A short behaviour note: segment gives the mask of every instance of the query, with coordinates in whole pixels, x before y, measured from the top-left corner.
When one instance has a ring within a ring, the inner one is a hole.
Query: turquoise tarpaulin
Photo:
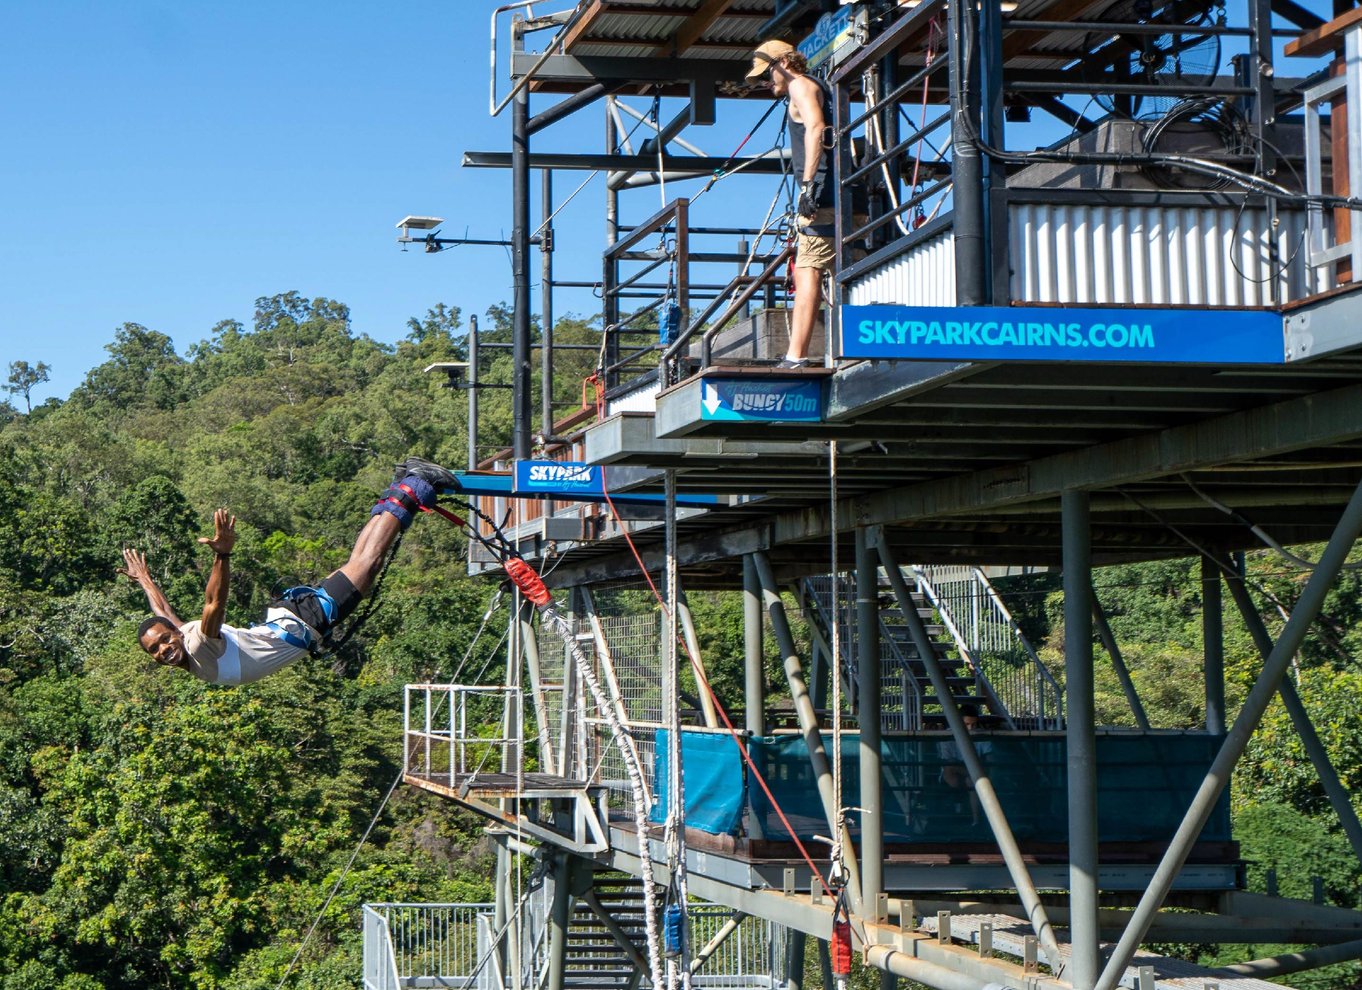
[[[714,834],[735,834],[741,821],[745,800],[745,775],[741,756],[732,738],[726,734],[681,731],[682,768],[686,826]],[[657,798],[649,819],[656,823],[664,822],[671,804],[670,792],[669,735],[668,730],[659,730],[656,735],[655,786]]]

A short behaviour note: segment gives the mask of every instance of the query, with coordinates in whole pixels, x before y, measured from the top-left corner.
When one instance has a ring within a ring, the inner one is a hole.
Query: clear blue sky
[[[499,248],[462,247],[434,256],[398,250],[394,223],[408,213],[446,216],[445,234],[496,237],[510,234],[509,174],[458,167],[464,149],[509,150],[509,115],[488,117],[488,23],[497,0],[444,0],[191,3],[144,0],[122,3],[47,0],[0,4],[0,133],[0,378],[14,359],[49,363],[53,380],[33,397],[65,396],[106,354],[116,326],[134,321],[171,336],[181,353],[225,318],[250,323],[255,297],[293,290],[348,303],[356,330],[389,342],[405,336],[405,321],[440,301],[477,313],[512,296],[509,257]],[[598,177],[562,216],[560,276],[597,279],[602,231]],[[601,116],[597,109],[547,132],[540,146],[562,146],[576,135],[579,151],[600,150]],[[657,208],[656,189],[632,194],[634,220]],[[595,301],[581,293],[558,307],[591,316]],[[703,141],[706,152],[723,155],[735,144],[726,136]],[[739,137],[762,108],[740,107]],[[555,187],[563,195],[577,184],[564,174]],[[765,205],[771,179],[753,185]]]

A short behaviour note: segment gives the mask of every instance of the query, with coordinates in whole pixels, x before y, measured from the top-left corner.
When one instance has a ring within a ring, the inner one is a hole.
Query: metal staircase
[[[913,600],[929,634],[956,704],[974,706],[985,728],[1059,728],[1062,724],[1061,689],[1039,660],[983,573],[973,568],[904,568],[904,579],[915,589]],[[882,584],[878,595],[881,668],[881,729],[887,732],[946,728],[942,705],[910,633],[908,623],[887,585]],[[843,684],[853,712],[857,711],[857,626],[854,611],[855,590],[850,581],[824,576],[802,580],[797,589],[806,620],[814,632],[815,651],[824,659],[831,654],[833,622],[840,622]]]
[[[634,963],[593,907],[582,897],[575,901],[568,934],[564,990],[631,990],[638,985],[639,973]],[[646,943],[644,925],[645,896],[640,879],[629,875],[603,872],[595,875],[589,895],[631,942],[641,950]]]

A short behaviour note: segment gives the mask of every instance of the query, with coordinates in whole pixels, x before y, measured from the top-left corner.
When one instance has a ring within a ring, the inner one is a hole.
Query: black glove
[[[821,192],[821,183],[816,179],[801,183],[796,210],[798,215],[806,220],[814,217],[818,208],[818,202]]]

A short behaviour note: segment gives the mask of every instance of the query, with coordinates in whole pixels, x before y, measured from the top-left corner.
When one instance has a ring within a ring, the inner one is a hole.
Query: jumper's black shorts
[[[322,583],[320,588],[300,589],[304,593],[295,597],[275,599],[270,605],[287,609],[318,633],[325,634],[354,611],[362,597],[348,578],[339,570],[329,575]],[[328,618],[327,610],[316,592],[321,592],[335,602],[334,616]],[[315,593],[306,594],[309,590]]]

